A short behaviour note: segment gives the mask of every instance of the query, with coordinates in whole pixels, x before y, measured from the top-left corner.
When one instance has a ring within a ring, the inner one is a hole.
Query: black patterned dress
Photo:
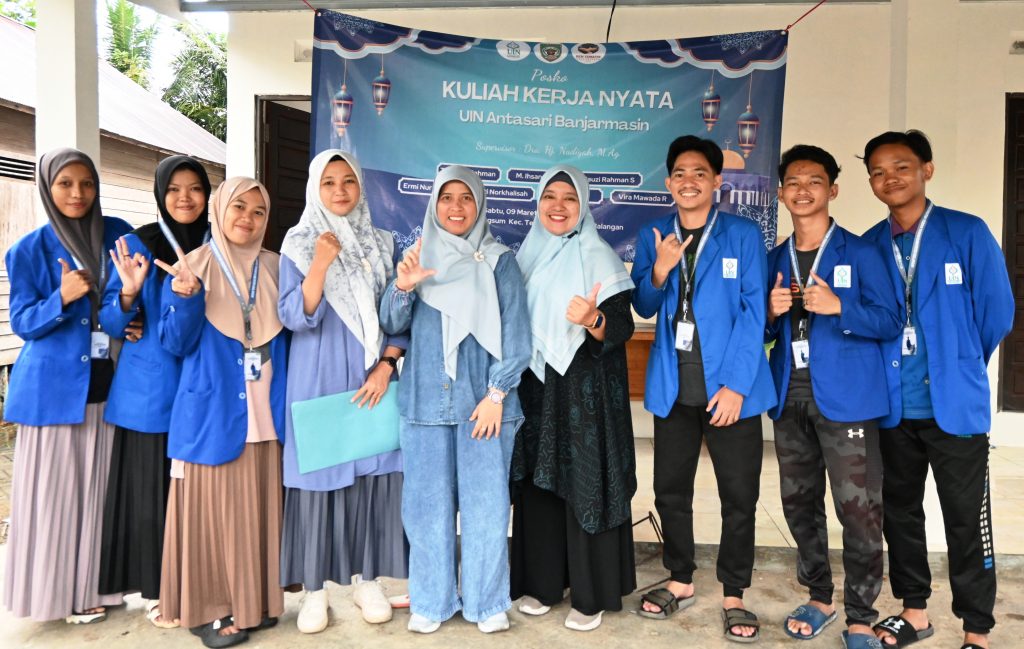
[[[513,502],[512,599],[529,594],[548,606],[561,601],[564,588],[571,587],[572,607],[589,616],[603,610],[621,610],[621,597],[635,590],[630,501],[636,490],[635,459],[625,346],[634,329],[628,290],[606,299],[599,307],[606,319],[604,341],[598,341],[588,334],[563,377],[547,366],[543,383],[527,369],[518,390],[526,420],[516,438],[511,474]]]

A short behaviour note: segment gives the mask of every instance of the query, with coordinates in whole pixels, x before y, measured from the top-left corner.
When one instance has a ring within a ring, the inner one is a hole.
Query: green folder
[[[397,403],[397,384],[392,383],[378,404],[370,410],[366,404],[361,408],[350,402],[356,390],[292,403],[291,409],[299,472],[306,473],[399,449],[399,415]]]

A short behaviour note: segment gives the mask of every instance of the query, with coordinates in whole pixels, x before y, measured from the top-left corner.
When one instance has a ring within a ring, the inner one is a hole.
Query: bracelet
[[[398,359],[394,357],[388,356],[382,356],[378,363],[382,362],[388,364],[392,370],[397,370],[397,365]]]

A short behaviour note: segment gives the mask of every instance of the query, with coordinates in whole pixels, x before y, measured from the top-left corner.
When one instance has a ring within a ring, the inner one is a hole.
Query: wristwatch
[[[593,324],[588,326],[584,325],[586,329],[596,329],[602,326],[605,318],[601,312],[599,312]]]
[[[397,370],[397,363],[398,359],[393,357],[387,356],[383,356],[380,358],[380,362],[383,362],[389,365],[393,370]]]
[[[504,399],[506,395],[502,392],[493,387],[488,389],[487,396],[491,402],[497,404],[502,404]]]

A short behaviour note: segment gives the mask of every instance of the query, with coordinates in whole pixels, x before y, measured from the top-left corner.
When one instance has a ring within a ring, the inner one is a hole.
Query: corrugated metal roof
[[[98,73],[99,97],[99,126],[103,132],[169,151],[191,155],[221,165],[226,164],[226,144],[116,70],[105,61],[100,60]],[[36,101],[36,39],[34,30],[15,21],[0,16],[0,61],[4,62],[4,72],[0,76],[0,99],[34,109]]]

